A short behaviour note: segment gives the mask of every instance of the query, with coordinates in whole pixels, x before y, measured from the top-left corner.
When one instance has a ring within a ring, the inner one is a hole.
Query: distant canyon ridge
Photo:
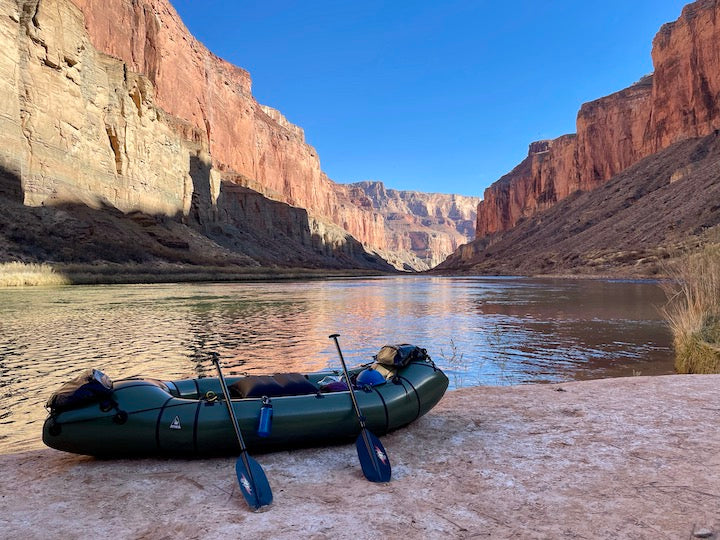
[[[707,243],[720,241],[720,146],[717,139],[720,126],[720,1],[700,0],[685,6],[678,20],[662,26],[653,41],[652,56],[655,71],[624,90],[583,105],[577,115],[577,133],[530,144],[527,159],[488,188],[478,208],[476,240],[455,252],[440,268],[445,271],[512,274],[580,272],[598,274],[618,272],[633,275],[662,275],[668,262]]]
[[[5,211],[0,219],[0,260],[80,262],[144,262],[158,259],[177,263],[419,270],[433,267],[474,236],[478,198],[391,190],[379,182],[336,184],[322,172],[317,151],[306,143],[303,130],[289,122],[279,111],[258,103],[252,95],[250,74],[214,55],[190,34],[167,0],[0,0],[0,195]]]

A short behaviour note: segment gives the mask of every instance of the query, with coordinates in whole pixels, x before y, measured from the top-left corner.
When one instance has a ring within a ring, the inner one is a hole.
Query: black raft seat
[[[231,397],[238,398],[259,398],[264,396],[271,397],[276,397],[302,395],[313,394],[317,393],[318,388],[312,383],[301,373],[279,373],[271,375],[246,376],[228,387]]]

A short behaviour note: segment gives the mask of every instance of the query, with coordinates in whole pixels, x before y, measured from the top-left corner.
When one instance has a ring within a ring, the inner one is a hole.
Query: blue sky
[[[592,3],[574,0],[456,1],[416,1],[270,0],[261,1],[170,0],[192,33],[215,54],[250,71],[253,81],[253,94],[260,103],[279,109],[290,121],[304,128],[307,141],[317,149],[323,170],[337,183],[379,179],[392,188],[481,196],[484,188],[514,167],[526,156],[529,142],[575,132],[575,118],[581,104],[625,88],[652,70],[651,41],[662,24],[676,20],[686,2],[677,0],[608,0]]]

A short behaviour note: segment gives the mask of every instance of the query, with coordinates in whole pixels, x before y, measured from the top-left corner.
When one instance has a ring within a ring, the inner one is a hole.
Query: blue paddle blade
[[[363,429],[356,442],[356,446],[363,473],[368,480],[372,482],[389,482],[391,477],[391,466],[384,448],[379,439],[366,428]]]
[[[241,491],[245,499],[250,507],[256,510],[263,506],[271,504],[273,498],[270,486],[266,476],[259,464],[250,456],[246,454],[238,458],[236,464],[236,472]]]

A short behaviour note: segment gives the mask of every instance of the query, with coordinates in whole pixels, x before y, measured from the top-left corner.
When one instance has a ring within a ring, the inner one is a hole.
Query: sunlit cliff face
[[[652,53],[655,72],[628,88],[583,105],[577,116],[577,136],[564,136],[549,142],[546,152],[536,152],[532,146],[528,158],[513,171],[487,189],[478,210],[477,238],[513,227],[523,217],[528,217],[579,190],[593,189],[640,160],[685,139],[705,136],[720,128],[720,115],[716,97],[720,91],[720,30],[714,22],[720,14],[720,7],[714,2],[703,0],[687,5],[678,20],[663,26],[654,39]]]

